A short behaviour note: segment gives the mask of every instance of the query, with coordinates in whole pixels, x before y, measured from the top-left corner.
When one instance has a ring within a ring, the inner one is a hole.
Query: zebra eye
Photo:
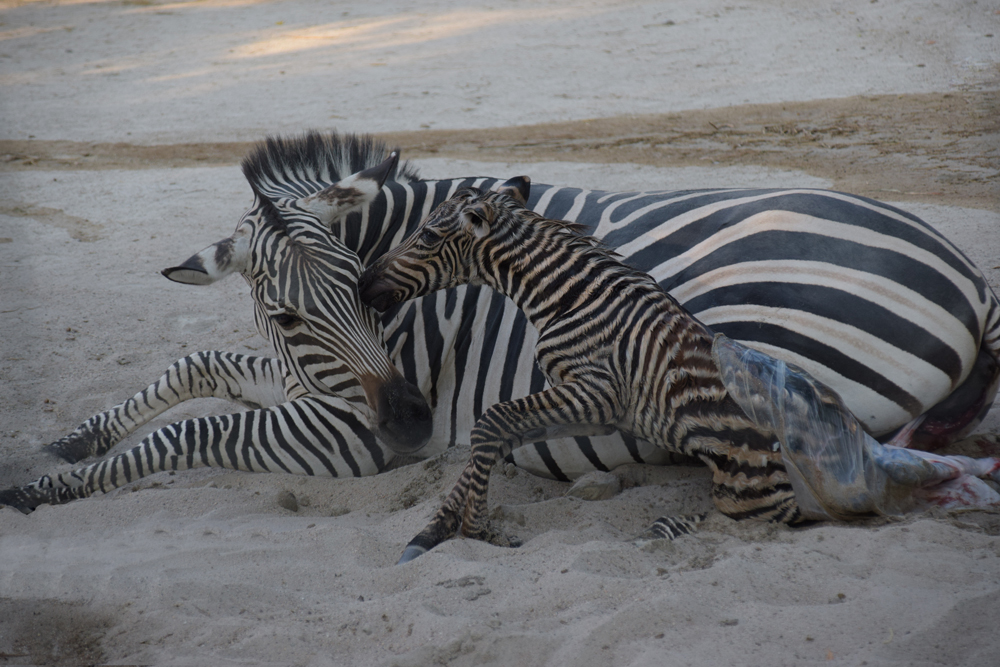
[[[425,228],[421,233],[419,237],[420,241],[426,244],[431,245],[435,243],[439,240],[439,235],[435,232],[429,228]]]
[[[274,323],[283,328],[290,328],[300,321],[297,317],[291,314],[286,312],[273,315],[271,318]]]

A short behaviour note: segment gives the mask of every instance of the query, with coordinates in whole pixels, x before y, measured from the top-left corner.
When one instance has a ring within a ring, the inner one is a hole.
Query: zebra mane
[[[621,261],[622,256],[596,237],[586,234],[587,227],[579,223],[545,218],[539,215],[533,223],[547,230],[553,230],[568,237],[568,246],[575,250],[585,250],[592,254],[598,255],[617,262]]]
[[[340,134],[334,132],[324,133],[310,131],[300,136],[286,137],[271,136],[256,145],[241,162],[243,173],[255,193],[271,201],[282,198],[297,198],[305,196],[334,183],[349,175],[380,164],[388,157],[390,149],[384,142],[370,135]],[[418,170],[405,160],[398,165],[390,180],[406,182],[418,179]]]

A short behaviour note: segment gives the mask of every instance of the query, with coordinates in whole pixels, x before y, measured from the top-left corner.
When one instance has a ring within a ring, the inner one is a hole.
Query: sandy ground
[[[131,0],[0,1],[0,485],[21,484],[64,466],[38,449],[150,382],[175,359],[197,349],[268,352],[253,330],[247,287],[237,278],[203,289],[169,283],[157,273],[230,232],[251,197],[236,164],[249,143],[265,134],[319,128],[377,132],[398,143],[428,176],[529,174],[536,181],[612,189],[681,188],[726,185],[835,187],[898,203],[945,231],[1000,289],[1000,9],[988,2],[848,1],[693,2],[505,2],[472,7],[467,2],[379,3]],[[1000,515],[979,511],[793,530],[713,517],[698,535],[642,551],[627,541],[661,515],[710,509],[707,475],[699,468],[621,470],[631,487],[609,501],[587,502],[565,497],[566,486],[511,470],[493,477],[492,504],[525,545],[512,551],[463,540],[452,541],[405,567],[392,567],[404,544],[422,527],[457,477],[467,451],[461,448],[440,458],[367,479],[338,480],[202,471],[152,476],[115,493],[26,515],[0,508],[0,664],[85,664],[585,665],[993,665],[1000,646]],[[178,407],[153,425],[232,409],[218,400]],[[996,449],[1000,418],[995,409],[969,450]]]

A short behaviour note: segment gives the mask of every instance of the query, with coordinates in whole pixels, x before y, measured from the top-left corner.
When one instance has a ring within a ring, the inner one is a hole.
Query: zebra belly
[[[675,461],[669,451],[646,441],[631,439],[619,432],[610,435],[559,439],[527,444],[513,452],[510,458],[517,466],[537,476],[562,480],[573,480],[596,470],[609,471],[626,464],[641,463],[656,465],[666,465]]]

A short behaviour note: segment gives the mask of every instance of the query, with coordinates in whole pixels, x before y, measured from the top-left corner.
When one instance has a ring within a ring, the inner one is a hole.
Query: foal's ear
[[[496,189],[498,193],[510,196],[518,201],[522,205],[526,206],[530,193],[531,179],[526,175],[510,178]]]
[[[463,222],[464,228],[471,232],[476,238],[481,239],[490,233],[490,229],[495,217],[495,213],[491,206],[483,202],[476,202],[467,206],[462,210]]]

